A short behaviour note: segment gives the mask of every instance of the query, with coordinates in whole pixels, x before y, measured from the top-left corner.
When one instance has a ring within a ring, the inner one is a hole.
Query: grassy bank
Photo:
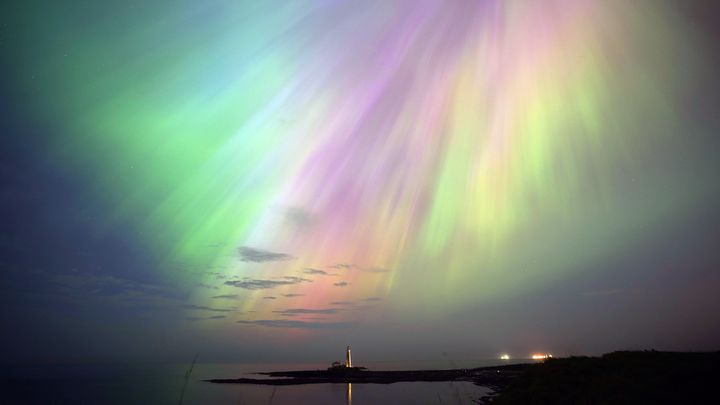
[[[690,353],[647,351],[615,352],[598,357],[574,357],[548,360],[529,368],[490,402],[495,405],[520,404],[696,404],[720,403],[720,352]]]

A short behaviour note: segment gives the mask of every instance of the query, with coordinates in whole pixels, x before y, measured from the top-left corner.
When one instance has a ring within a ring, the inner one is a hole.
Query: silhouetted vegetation
[[[521,375],[515,379],[493,399],[485,400],[495,405],[516,404],[691,404],[720,403],[720,394],[716,385],[720,377],[720,352],[698,353],[687,353],[644,351],[640,352],[615,352],[598,357],[576,357],[553,359],[531,366]]]

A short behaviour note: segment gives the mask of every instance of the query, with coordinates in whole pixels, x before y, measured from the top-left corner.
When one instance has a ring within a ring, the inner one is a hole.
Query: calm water
[[[262,377],[251,373],[264,371],[323,369],[328,365],[321,364],[206,364],[196,364],[185,390],[183,404],[351,404],[355,405],[393,403],[420,404],[469,404],[491,391],[487,388],[464,382],[414,382],[387,384],[319,384],[288,386],[265,386],[230,384],[212,384],[201,380],[211,378]],[[179,404],[187,365],[179,365],[27,367],[4,371],[1,403],[30,404],[34,403],[127,404]],[[503,364],[497,360],[476,360],[461,363],[445,364],[434,362],[412,362],[396,363],[384,362],[364,363],[368,368],[376,370],[434,369],[467,368]]]

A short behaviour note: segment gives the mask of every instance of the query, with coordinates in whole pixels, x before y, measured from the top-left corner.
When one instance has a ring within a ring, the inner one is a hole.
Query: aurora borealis
[[[269,348],[297,341],[316,349],[357,335],[390,349],[422,330],[417,348],[432,345],[449,328],[467,325],[468,341],[441,343],[466,347],[475,338],[488,353],[512,350],[592,351],[623,345],[703,345],[720,335],[720,323],[698,315],[720,305],[710,292],[717,289],[718,202],[719,198],[715,34],[701,18],[705,10],[667,1],[454,1],[124,2],[33,3],[2,6],[3,100],[8,157],[3,164],[6,195],[4,238],[6,308],[30,308],[25,303],[46,303],[55,310],[31,308],[26,318],[72,319],[74,332],[60,333],[75,344],[77,332],[118,339],[114,328],[137,331],[133,342],[179,334],[177,346],[215,342],[237,351],[234,345]],[[642,318],[656,310],[666,314],[666,321],[637,324],[637,332],[584,344],[576,333],[571,346],[561,335],[603,312],[602,328],[621,328],[634,323],[631,312]],[[35,235],[63,247],[32,256]],[[49,216],[27,222],[11,213],[28,209]],[[17,173],[38,166],[32,188]],[[530,319],[562,318],[545,329]],[[31,203],[17,196],[30,189],[37,193]],[[684,303],[664,310],[662,297]],[[681,323],[688,334],[672,335]]]

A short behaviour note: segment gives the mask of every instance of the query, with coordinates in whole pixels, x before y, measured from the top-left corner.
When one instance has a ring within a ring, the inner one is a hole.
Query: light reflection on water
[[[284,386],[245,386],[202,387],[187,397],[187,403],[197,403],[210,402],[214,403],[277,404],[307,403],[318,404],[352,404],[356,405],[394,403],[435,404],[439,403],[470,404],[490,391],[486,388],[477,386],[467,382],[404,382],[391,384],[319,384]]]
[[[337,404],[432,403],[470,404],[491,390],[466,382],[405,382],[390,384],[321,384],[278,386],[226,384],[213,384],[202,380],[213,378],[267,378],[254,373],[265,371],[322,369],[328,366],[321,364],[201,364],[196,364],[184,394],[183,404],[287,404],[292,403]],[[34,367],[16,370],[9,381],[5,375],[2,382],[4,396],[0,401],[23,403],[129,403],[178,404],[187,365],[146,365],[142,366],[102,366]],[[367,363],[368,368],[375,370],[425,369],[447,369],[451,367],[410,362],[406,363]],[[487,366],[500,363],[490,361],[484,364],[476,364],[472,367]]]

